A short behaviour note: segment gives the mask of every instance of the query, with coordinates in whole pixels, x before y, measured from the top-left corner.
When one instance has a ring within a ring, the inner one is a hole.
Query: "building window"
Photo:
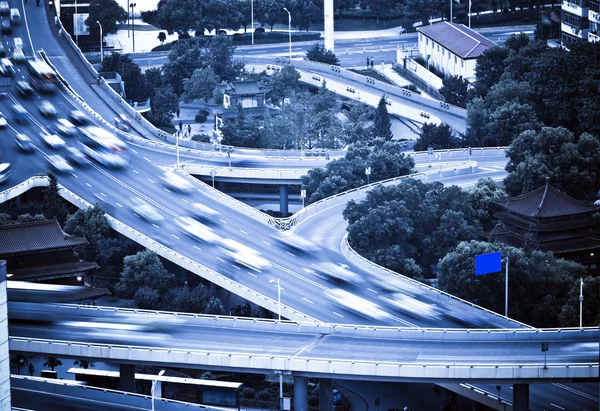
[[[437,48],[438,54],[440,52],[440,48],[438,44],[437,46]]]
[[[454,63],[457,64],[457,56],[454,56]]]
[[[599,13],[600,13],[600,2],[596,1],[590,1],[589,4],[589,8],[592,12]]]
[[[587,18],[582,18],[565,11],[562,11],[562,16],[561,21],[568,25],[578,28],[582,28],[585,25],[587,28]]]
[[[426,45],[428,45],[429,44],[428,39],[427,37],[426,39]]]
[[[464,68],[464,60],[461,60],[461,67]]]

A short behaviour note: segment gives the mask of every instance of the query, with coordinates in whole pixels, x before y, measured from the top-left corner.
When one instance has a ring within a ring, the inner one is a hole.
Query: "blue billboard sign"
[[[475,276],[483,275],[500,272],[501,270],[501,252],[495,252],[493,253],[488,253],[475,256]]]

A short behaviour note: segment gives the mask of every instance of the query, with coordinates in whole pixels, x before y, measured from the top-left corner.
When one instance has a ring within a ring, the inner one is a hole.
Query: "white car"
[[[294,253],[309,254],[316,253],[321,251],[321,247],[314,243],[310,241],[296,235],[285,233],[287,234],[273,235],[272,238],[283,246],[283,247],[288,249]]]
[[[6,118],[2,112],[0,112],[0,128],[6,128],[8,125]]]
[[[22,49],[19,48],[15,48],[12,56],[14,61],[18,63],[20,63],[25,62],[26,58]]]
[[[132,197],[127,203],[134,213],[141,218],[150,222],[154,224],[157,224],[164,221],[164,217],[159,213],[157,209],[141,198],[139,197]]]
[[[333,280],[338,281],[350,283],[356,285],[365,285],[365,280],[361,276],[348,269],[347,265],[340,265],[333,263],[329,262],[319,263],[317,270],[321,274],[326,276]]]
[[[72,123],[78,125],[84,125],[88,123],[89,121],[88,117],[82,112],[78,110],[74,110],[69,113],[69,118]]]
[[[440,312],[435,304],[429,304],[406,295],[399,293],[394,293],[389,295],[382,295],[381,298],[382,302],[391,307],[405,314],[416,318],[423,319],[438,320],[442,317]]]
[[[219,212],[203,204],[199,203],[193,203],[190,207],[190,213],[196,218],[204,221],[207,223],[216,223],[216,220],[219,218],[220,214]]]
[[[160,178],[164,185],[171,189],[175,191],[187,193],[193,191],[194,187],[188,180],[176,173],[172,171],[165,171]]]
[[[214,244],[218,243],[221,239],[212,229],[190,217],[181,217],[175,220],[176,224],[184,234],[196,240]]]
[[[58,172],[63,173],[72,172],[73,168],[62,156],[58,155],[50,155],[47,159],[52,169],[53,169]]]
[[[364,299],[344,290],[338,289],[331,289],[325,292],[326,297],[336,304],[365,318],[379,320],[384,319],[390,316],[377,304],[368,300]]]
[[[60,149],[66,147],[66,144],[64,140],[57,135],[56,134],[52,134],[40,133],[40,135],[44,141],[47,146],[54,149]]]
[[[69,137],[76,136],[78,132],[76,127],[69,121],[66,119],[62,118],[57,120],[54,126],[54,129],[60,134],[64,136]]]
[[[88,165],[90,164],[90,160],[78,149],[74,147],[67,147],[66,152],[69,159],[73,164],[81,166]]]
[[[57,111],[53,104],[51,103],[47,100],[42,100],[39,105],[38,108],[42,115],[46,117],[52,117],[57,115]]]
[[[220,246],[230,260],[237,264],[253,270],[259,272],[269,269],[272,265],[269,261],[262,257],[259,252],[232,239],[222,239]]]

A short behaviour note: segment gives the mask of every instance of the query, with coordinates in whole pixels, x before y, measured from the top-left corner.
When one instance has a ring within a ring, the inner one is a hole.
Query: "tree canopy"
[[[183,86],[184,90],[183,97],[184,102],[189,102],[196,99],[201,99],[207,102],[212,98],[215,88],[218,83],[218,78],[212,69],[212,68],[195,69],[191,77],[188,79],[183,79]]]
[[[437,125],[433,123],[426,123],[422,126],[420,135],[413,147],[415,151],[424,151],[431,147],[434,149],[445,149],[454,148],[459,146],[459,141],[453,135],[452,129],[446,124]]]
[[[373,121],[372,131],[372,135],[376,138],[380,138],[386,140],[391,140],[393,136],[391,129],[391,121],[389,113],[387,107],[387,100],[385,95],[380,98],[378,103]]]
[[[99,22],[102,26],[103,34],[115,34],[118,30],[117,23],[124,23],[128,17],[128,12],[121,7],[115,0],[90,0],[88,9],[89,15],[85,22],[85,23],[90,29],[94,26],[97,26],[96,22]]]
[[[339,65],[339,60],[331,50],[326,50],[324,46],[314,43],[311,47],[306,53],[306,58],[311,61],[321,62],[321,63],[333,65]]]

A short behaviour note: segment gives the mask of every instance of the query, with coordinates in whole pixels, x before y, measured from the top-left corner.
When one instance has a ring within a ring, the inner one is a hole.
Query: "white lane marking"
[[[175,235],[176,234],[171,234],[172,236],[173,237],[179,240],[181,238]]]
[[[139,172],[137,170],[133,169],[132,169],[134,173],[139,174]]]
[[[105,194],[102,192],[100,192],[100,196],[101,195],[106,198],[107,198],[106,194]]]
[[[194,245],[193,247],[198,250],[201,251],[201,248],[198,247]]]
[[[408,41],[389,41],[388,44],[396,44],[405,43]]]
[[[272,245],[268,242],[263,240],[262,242],[269,246],[270,246]]]
[[[92,186],[88,183],[86,183],[87,186],[91,188]]]
[[[135,150],[133,149],[129,149],[136,154],[137,154],[139,153]]]
[[[122,208],[124,207],[120,204],[118,203],[117,203],[116,204],[116,205]]]
[[[239,231],[243,233],[247,235],[249,234],[243,230],[239,229],[241,230]]]
[[[355,46],[363,46],[372,45],[372,43],[370,42],[366,42],[368,43],[356,43]]]
[[[550,405],[555,407],[561,410],[565,410],[566,409],[562,407],[553,403],[550,403]]]
[[[189,204],[189,201],[187,200],[182,198],[181,200],[184,202]]]
[[[217,257],[215,258],[224,263],[225,263],[225,261],[219,257]]]
[[[266,53],[266,49],[265,51],[248,51],[248,54],[253,54]]]
[[[344,316],[336,312],[333,312],[333,314],[338,316],[342,318],[344,318]]]
[[[250,272],[248,272],[246,273],[254,277],[254,278],[258,278],[256,277],[258,276]]]
[[[158,229],[159,229],[161,228],[157,225],[153,223],[152,225]]]
[[[144,156],[143,158],[150,163],[152,163],[152,161]]]
[[[76,178],[77,178],[79,177],[75,174],[71,172],[72,175]]]
[[[221,219],[220,220],[221,222],[225,224],[227,224],[227,222],[225,220]]]
[[[169,193],[171,193],[171,191],[166,188],[164,188],[165,191]]]
[[[148,178],[148,181],[154,184],[154,181]]]
[[[241,268],[236,265],[232,264],[233,267],[239,270],[241,270]]]
[[[287,251],[286,252],[287,254],[293,257],[297,256],[296,255],[291,253]]]
[[[371,289],[367,287],[367,289],[373,293],[377,294],[379,293],[375,290]]]
[[[303,300],[311,304],[313,304],[313,301],[310,300],[306,298],[302,298]]]

